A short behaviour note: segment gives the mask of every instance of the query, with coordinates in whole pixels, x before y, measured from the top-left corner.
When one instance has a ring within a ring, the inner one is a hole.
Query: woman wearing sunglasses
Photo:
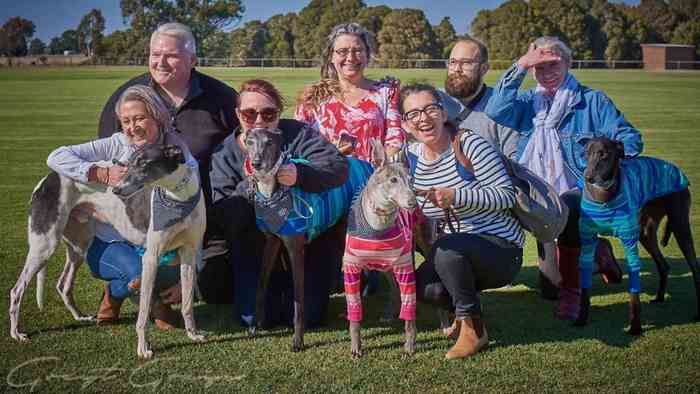
[[[347,160],[334,147],[305,124],[292,119],[280,119],[284,103],[279,91],[269,82],[262,80],[250,80],[243,83],[239,91],[236,113],[241,126],[217,148],[212,156],[210,171],[213,206],[213,225],[220,227],[226,235],[234,277],[234,294],[235,302],[242,324],[249,327],[255,325],[255,302],[264,238],[256,226],[253,206],[247,199],[246,182],[241,182],[246,176],[244,165],[247,156],[244,143],[247,132],[254,128],[277,128],[282,131],[283,139],[282,147],[283,153],[294,159],[304,159],[306,164],[285,164],[280,167],[277,176],[279,183],[289,186],[297,186],[305,191],[315,193],[339,186],[346,181],[348,172]],[[327,307],[333,266],[328,260],[334,258],[329,251],[339,250],[337,260],[342,258],[342,239],[337,240],[330,234],[322,234],[307,246],[305,264],[305,319],[307,328],[323,323]],[[291,273],[273,275],[268,289],[266,310],[267,324],[291,323],[292,314]],[[332,242],[340,242],[340,246],[334,247]]]
[[[352,155],[362,160],[371,161],[370,138],[380,141],[385,147],[390,157],[400,149],[405,140],[405,134],[401,127],[401,122],[397,107],[399,86],[398,80],[388,77],[379,81],[374,81],[365,77],[364,72],[371,56],[370,39],[369,33],[357,23],[336,25],[329,35],[323,53],[323,63],[321,69],[321,81],[306,88],[299,99],[295,116],[298,120],[306,122],[339,148],[343,154]]]
[[[467,130],[457,135],[453,126],[446,122],[447,114],[434,87],[422,83],[402,88],[399,100],[403,128],[416,139],[404,150],[412,169],[412,184],[417,192],[417,198],[424,214],[431,219],[450,222],[417,272],[417,292],[419,297],[447,309],[455,308],[455,321],[446,334],[458,340],[446,355],[448,359],[468,357],[476,353],[488,344],[488,335],[482,318],[478,291],[501,287],[511,282],[519,271],[522,263],[523,230],[509,210],[515,203],[515,191],[504,166],[495,149],[478,134]],[[455,152],[454,147],[462,152]]]

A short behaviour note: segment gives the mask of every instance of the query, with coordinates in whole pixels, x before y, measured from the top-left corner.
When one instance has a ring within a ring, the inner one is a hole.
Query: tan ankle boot
[[[176,321],[177,319],[169,305],[164,304],[162,301],[158,300],[154,304],[152,308],[151,315],[154,321],[155,325],[159,330],[166,331],[174,330],[176,325]]]
[[[479,316],[473,316],[469,318],[459,320],[459,336],[456,343],[446,354],[445,358],[448,359],[463,358],[472,356],[484,348],[488,345],[488,335],[485,327]]]
[[[109,285],[107,282],[104,286],[104,290],[102,300],[97,313],[96,319],[97,325],[115,324],[119,318],[120,309],[123,302],[123,300],[112,298],[109,291]]]

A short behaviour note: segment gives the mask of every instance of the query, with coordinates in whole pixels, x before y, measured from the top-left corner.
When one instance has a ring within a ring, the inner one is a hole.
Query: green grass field
[[[10,339],[7,314],[8,294],[22,268],[26,251],[26,218],[30,194],[37,181],[47,173],[45,158],[56,146],[81,142],[94,138],[100,111],[110,93],[127,79],[144,71],[141,67],[83,68],[0,70],[0,259],[5,267],[0,273],[3,317],[0,324],[0,392],[16,390],[50,392],[204,392],[321,392],[357,391],[368,392],[637,392],[700,393],[700,323],[691,322],[695,306],[691,277],[675,243],[664,250],[672,265],[666,305],[650,305],[658,278],[652,261],[643,253],[642,293],[644,335],[635,339],[623,333],[627,321],[626,284],[605,286],[597,276],[594,280],[591,323],[581,330],[553,318],[554,303],[540,298],[535,288],[537,275],[532,239],[528,241],[524,266],[513,287],[485,292],[482,297],[491,344],[490,349],[468,360],[445,362],[443,356],[452,343],[438,334],[436,316],[429,306],[418,306],[418,353],[411,359],[402,358],[403,324],[382,324],[378,318],[382,299],[375,297],[365,301],[367,309],[363,333],[366,356],[358,362],[350,358],[346,322],[338,317],[345,309],[344,297],[333,297],[328,327],[306,333],[307,351],[291,353],[291,330],[277,329],[250,340],[232,317],[232,306],[197,304],[194,311],[199,327],[212,333],[208,344],[192,344],[181,329],[173,333],[149,332],[156,359],[146,363],[136,360],[135,307],[126,302],[121,324],[107,328],[74,322],[53,289],[63,263],[63,252],[50,259],[46,308],[40,312],[34,300],[34,283],[28,288],[22,309],[23,327],[33,340],[20,344]],[[671,160],[682,167],[689,176],[696,199],[700,197],[700,104],[700,72],[650,73],[639,71],[583,71],[575,73],[583,83],[606,92],[644,136],[646,154]],[[265,78],[274,82],[283,92],[291,108],[298,90],[318,77],[316,70],[206,68],[202,70],[236,87],[247,78]],[[86,266],[80,270],[74,295],[83,312],[96,310],[102,283],[92,279]],[[404,81],[426,80],[442,86],[443,70],[370,70],[372,78],[392,74]],[[700,207],[695,203],[692,213],[696,240],[700,235]],[[486,82],[494,84],[501,72],[490,72]],[[623,255],[615,240],[617,257]]]

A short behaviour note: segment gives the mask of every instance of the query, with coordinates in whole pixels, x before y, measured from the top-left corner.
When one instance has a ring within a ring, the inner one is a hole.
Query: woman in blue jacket
[[[529,49],[501,78],[485,110],[486,114],[499,124],[520,131],[521,137],[518,148],[518,160],[553,186],[562,196],[569,208],[569,217],[566,228],[558,240],[560,284],[558,318],[574,320],[578,315],[580,291],[578,269],[578,259],[580,248],[578,222],[581,193],[578,184],[583,178],[583,172],[586,166],[585,147],[587,141],[596,136],[603,136],[623,142],[627,158],[640,155],[643,147],[640,132],[632,126],[604,93],[580,84],[569,70],[571,63],[571,51],[559,38],[546,36],[538,39],[530,45]],[[524,92],[518,91],[528,70],[532,70],[538,86]],[[611,274],[619,277],[619,268],[611,255],[605,261],[613,263],[607,267],[599,261],[600,271],[612,270]],[[607,253],[612,252],[607,242]]]

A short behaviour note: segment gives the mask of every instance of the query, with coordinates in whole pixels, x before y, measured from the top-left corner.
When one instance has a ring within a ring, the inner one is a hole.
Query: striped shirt
[[[493,235],[510,241],[519,247],[523,247],[525,236],[522,228],[509,209],[515,205],[515,190],[498,153],[484,138],[475,133],[467,131],[461,135],[460,145],[464,154],[472,163],[474,170],[473,178],[467,179],[459,174],[455,155],[451,144],[437,159],[430,161],[424,157],[424,144],[414,143],[409,146],[409,153],[418,157],[413,179],[413,186],[417,189],[427,190],[431,188],[451,188],[456,189],[453,207],[460,222],[459,227],[461,232]],[[442,209],[434,205],[423,197],[417,196],[418,204],[424,207],[423,212],[429,219],[444,219],[444,213]],[[458,224],[453,221],[453,225],[457,230]]]

